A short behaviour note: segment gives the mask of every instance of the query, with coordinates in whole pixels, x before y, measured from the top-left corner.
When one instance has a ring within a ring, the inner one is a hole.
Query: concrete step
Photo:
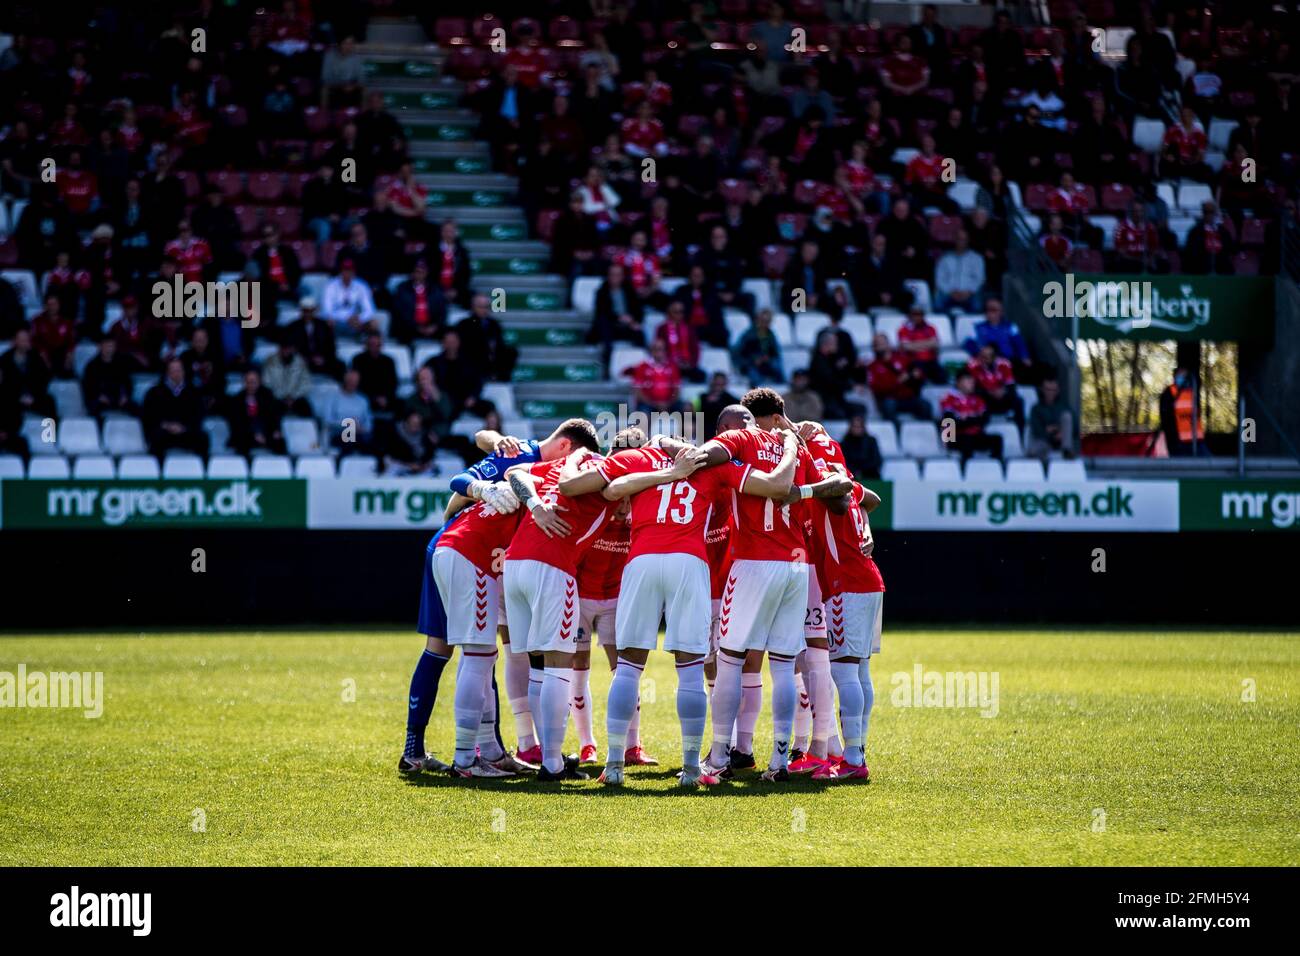
[[[417,55],[411,56],[392,53],[363,53],[363,71],[367,83],[383,78],[433,81],[441,76],[443,59],[435,48],[430,48]]]
[[[383,92],[384,106],[401,119],[410,112],[453,109],[458,108],[464,93],[460,90],[436,87],[418,88],[394,88],[373,83],[369,87]]]
[[[519,274],[503,273],[493,274],[491,279],[486,275],[479,276],[476,285],[480,285],[506,289],[508,298],[517,292],[521,294],[567,292],[568,284],[562,276],[538,272],[534,274]]]
[[[549,245],[541,240],[499,241],[468,239],[462,234],[462,238],[472,257],[490,258],[523,256],[548,259],[550,254]]]
[[[478,175],[492,170],[490,156],[477,154],[449,154],[427,155],[412,154],[411,160],[418,179],[429,174],[449,174]],[[459,145],[438,143],[429,145]]]
[[[548,348],[568,348],[584,346],[588,323],[583,321],[570,325],[548,324],[543,326],[521,325],[512,322],[504,326],[503,333],[508,342],[523,349]]]
[[[497,284],[489,281],[501,277],[535,276],[545,272],[549,262],[549,255],[543,254],[505,256],[485,255],[477,256],[471,253],[471,269],[484,283]]]
[[[454,111],[429,111],[429,113],[447,113],[446,118],[434,120],[410,119],[411,113],[397,114],[404,133],[411,143],[424,142],[462,143],[473,139],[478,122],[477,116],[466,110]]]

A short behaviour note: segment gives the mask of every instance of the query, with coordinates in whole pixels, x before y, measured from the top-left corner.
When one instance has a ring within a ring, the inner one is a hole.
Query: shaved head
[[[716,433],[720,433],[728,430],[748,428],[754,424],[754,417],[748,408],[740,404],[733,404],[725,407],[719,414],[716,427]]]

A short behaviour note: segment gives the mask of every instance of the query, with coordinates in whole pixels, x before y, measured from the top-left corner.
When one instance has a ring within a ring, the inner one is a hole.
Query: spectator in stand
[[[951,443],[961,456],[963,466],[976,451],[987,451],[1000,461],[1003,454],[1003,444],[1001,435],[990,434],[985,431],[988,418],[988,412],[985,402],[976,392],[975,377],[966,369],[958,373],[955,390],[944,397],[940,404],[940,428],[945,437],[951,435]]]
[[[89,290],[91,278],[89,273],[83,269],[73,269],[71,265],[71,256],[69,252],[62,251],[56,255],[55,266],[42,278],[41,287],[43,301],[52,297],[58,300],[60,314],[74,318],[78,315],[83,294]]]
[[[322,312],[323,318],[332,323],[338,333],[356,336],[379,330],[374,318],[375,308],[370,286],[356,275],[356,263],[350,258],[342,258],[339,264],[339,274],[328,281],[323,292]]]
[[[986,278],[985,262],[982,256],[970,248],[969,235],[965,229],[960,229],[956,236],[953,249],[941,255],[936,265],[935,276],[936,306],[943,311],[971,312],[980,309]]]
[[[166,244],[164,248],[164,255],[175,262],[185,282],[203,282],[214,263],[214,258],[210,247],[206,241],[194,234],[190,219],[181,219],[177,227],[177,237]]]
[[[977,393],[984,401],[991,414],[1009,414],[1021,430],[1024,426],[1024,404],[1016,389],[1014,372],[1010,361],[998,355],[993,345],[989,344],[982,347],[977,355],[968,361],[966,368],[975,379]]]
[[[86,228],[92,224],[93,217],[100,205],[98,180],[94,173],[84,167],[81,149],[73,149],[68,152],[66,161],[58,171],[57,186],[59,196],[68,212],[79,227]]]
[[[814,59],[813,68],[818,71],[822,88],[833,97],[846,99],[857,93],[858,77],[857,69],[853,61],[845,52],[841,32],[833,29],[827,36],[824,44],[826,48]]]
[[[307,362],[298,351],[296,337],[286,332],[279,335],[279,349],[264,362],[262,373],[264,384],[274,397],[293,415],[303,417],[312,417],[313,413],[309,398],[312,386],[311,372]]]
[[[1214,176],[1205,161],[1205,152],[1208,145],[1208,137],[1192,106],[1184,105],[1180,114],[1180,122],[1169,126],[1163,139],[1160,175],[1167,179],[1187,178],[1202,182],[1211,182]]]
[[[106,331],[117,343],[117,352],[128,364],[133,374],[149,371],[156,367],[156,357],[159,353],[161,334],[153,319],[141,319],[137,296],[128,292],[121,300],[122,315]]]
[[[805,240],[800,245],[799,254],[786,269],[783,282],[782,298],[787,312],[821,311],[837,320],[843,315],[844,307],[839,295],[828,287],[827,271],[820,260],[820,249],[817,243]]]
[[[22,432],[23,420],[23,412],[8,389],[4,380],[3,360],[0,358],[0,453],[17,455],[26,463],[30,456],[30,446]]]
[[[348,221],[348,195],[343,185],[336,175],[335,167],[322,163],[314,176],[303,185],[302,197],[304,232],[314,240],[318,257],[322,255],[326,242],[345,236],[345,228],[350,228]]]
[[[986,56],[988,67],[988,81],[993,92],[1000,96],[1006,89],[1014,87],[1018,84],[1025,62],[1024,45],[1019,30],[1013,25],[1009,11],[999,10],[995,13],[994,24],[979,35],[978,42]]]
[[[947,187],[950,181],[955,181],[955,162],[939,154],[934,136],[925,132],[920,138],[920,151],[906,162],[904,181],[913,204],[917,207],[937,206],[947,212],[956,210],[956,204],[947,198]]]
[[[1059,453],[1068,458],[1074,457],[1075,451],[1073,414],[1062,396],[1060,385],[1055,378],[1047,378],[1039,385],[1039,399],[1029,413],[1029,425],[1026,452],[1029,456],[1045,459],[1054,453]]]
[[[267,223],[262,226],[262,240],[252,257],[260,280],[264,288],[271,293],[276,301],[294,301],[298,299],[302,273],[301,265],[297,255],[292,247],[281,242],[279,230],[274,224]]]
[[[950,66],[950,59],[947,30],[940,24],[936,4],[928,3],[922,6],[920,21],[908,28],[907,33],[914,53],[925,60],[936,77],[946,75]]]
[[[625,369],[620,374],[632,377],[634,400],[637,410],[646,413],[676,411],[680,403],[681,374],[678,366],[669,359],[666,345],[662,339],[657,338],[650,343],[650,359]]]
[[[595,297],[593,323],[587,335],[587,342],[605,345],[606,353],[614,341],[625,341],[640,346],[645,345],[644,320],[644,306],[640,297],[636,295],[626,281],[626,274],[622,265],[616,262],[609,264],[605,281],[598,289]]]
[[[925,226],[911,211],[910,203],[906,198],[898,197],[893,202],[890,215],[882,219],[877,226],[877,232],[886,238],[888,250],[895,256],[901,269],[901,278],[928,280],[931,266],[929,255],[929,234]]]
[[[15,333],[11,348],[0,356],[0,387],[4,388],[5,404],[16,404],[22,414],[32,414],[53,417],[56,413],[54,401],[48,390],[51,377],[49,368],[33,347],[31,331],[20,329]]]
[[[1089,99],[1089,115],[1080,125],[1073,137],[1075,166],[1080,178],[1086,182],[1131,182],[1135,171],[1128,163],[1129,146],[1114,119],[1108,114],[1105,97],[1097,95]]]
[[[725,348],[728,343],[728,335],[725,323],[722,304],[709,282],[704,268],[698,264],[690,268],[686,282],[674,292],[669,308],[674,304],[681,305],[695,335],[711,346]]]
[[[747,99],[756,113],[760,115],[771,115],[778,112],[783,106],[780,67],[777,60],[769,55],[768,46],[760,39],[756,39],[751,32],[750,42],[754,47],[742,63],[736,76],[736,82],[744,84],[736,98]],[[746,87],[749,91],[747,97],[743,92]]]
[[[367,285],[376,304],[386,294],[385,283],[390,270],[405,258],[400,242],[388,243],[382,247],[371,241],[368,223],[371,214],[367,213],[361,222],[356,222],[350,227],[348,242],[338,251],[338,262],[352,261],[357,277]]]
[[[419,415],[424,428],[436,445],[441,446],[447,443],[450,437],[450,428],[456,411],[452,406],[450,397],[439,388],[432,368],[427,365],[422,367],[416,372],[414,393],[406,400],[405,407],[408,413],[413,412]]]
[[[760,309],[753,317],[751,327],[741,334],[732,348],[733,359],[737,371],[754,385],[784,382],[785,378],[781,346],[772,329],[773,316],[770,309]]]
[[[18,246],[20,263],[38,273],[52,267],[58,251],[75,247],[77,239],[74,225],[71,218],[58,200],[54,185],[40,183],[34,191],[34,199],[23,209],[14,237]]]
[[[215,268],[219,271],[235,271],[244,268],[244,257],[239,246],[243,233],[234,211],[224,203],[224,194],[219,186],[211,185],[205,192],[205,202],[193,211],[192,224],[195,234],[207,243],[212,252]]]
[[[1038,239],[1038,243],[1043,252],[1059,268],[1064,270],[1069,268],[1070,261],[1075,249],[1074,244],[1066,233],[1063,217],[1060,213],[1052,213],[1048,218],[1047,224],[1043,233]]]
[[[857,415],[850,417],[848,432],[839,440],[846,464],[853,475],[858,481],[879,480],[883,461],[878,442],[867,430],[865,416]]]
[[[366,95],[364,109],[356,116],[357,140],[362,157],[368,156],[374,169],[379,172],[390,172],[397,169],[401,159],[406,153],[405,137],[401,126],[393,115],[384,108],[382,91],[372,89]]]
[[[494,159],[499,167],[511,170],[517,168],[520,149],[530,136],[535,114],[535,97],[530,87],[521,81],[520,73],[514,63],[506,63],[498,76],[494,76],[482,96],[482,132],[492,146]]]
[[[976,152],[980,140],[961,108],[954,106],[947,110],[945,121],[935,132],[938,153],[956,162],[951,171],[955,174],[957,168],[969,169],[976,160]]]
[[[785,20],[783,6],[773,0],[767,4],[765,19],[752,25],[749,34],[751,41],[762,44],[771,60],[778,65],[783,65],[791,61],[792,53],[788,48],[792,43],[793,34],[790,23]]]
[[[1019,105],[1023,108],[1036,108],[1039,113],[1039,121],[1045,129],[1054,131],[1059,134],[1065,133],[1067,129],[1066,104],[1059,94],[1054,73],[1048,70],[1038,70],[1031,89],[1020,97]]]
[[[199,395],[188,383],[184,366],[180,359],[172,359],[166,363],[162,380],[145,394],[141,416],[149,451],[161,460],[169,450],[188,451],[206,458],[209,442],[208,437],[202,426],[203,407]]]
[[[117,342],[110,336],[105,336],[99,340],[97,355],[87,364],[82,377],[82,391],[83,401],[87,414],[100,420],[106,412],[118,412],[136,416],[138,410],[134,401],[131,363],[117,352]]]
[[[448,218],[443,221],[439,229],[439,235],[436,251],[437,283],[448,303],[465,307],[470,300],[471,264],[468,250],[460,239],[458,223],[453,219]]]
[[[646,305],[662,309],[667,299],[660,289],[661,267],[657,255],[648,249],[648,236],[644,230],[638,229],[631,234],[628,247],[620,252],[614,257],[614,261],[623,267],[632,290]]]
[[[441,289],[429,281],[427,264],[423,258],[415,260],[410,276],[401,283],[394,292],[391,333],[394,340],[408,346],[416,341],[435,341],[440,338],[447,319],[447,303]]]
[[[914,298],[903,282],[903,267],[889,250],[889,243],[883,232],[877,231],[871,238],[869,251],[859,260],[858,267],[851,275],[852,289],[855,302],[861,310],[878,307],[906,309]]]
[[[1205,427],[1199,406],[1199,383],[1187,368],[1180,367],[1175,370],[1173,382],[1161,394],[1159,400],[1159,429],[1165,440],[1169,457],[1207,456],[1211,453],[1205,443]]]
[[[397,177],[388,188],[388,199],[393,212],[406,222],[407,237],[413,241],[424,240],[429,230],[425,215],[428,205],[428,189],[418,182],[415,176],[413,164],[407,160],[399,167]]]
[[[886,105],[889,114],[900,118],[913,119],[923,116],[927,110],[923,95],[928,88],[930,81],[930,69],[924,60],[912,53],[912,39],[905,33],[895,39],[894,54],[885,58],[878,68],[881,82],[888,94]]]
[[[693,382],[703,382],[705,377],[699,367],[700,347],[698,338],[695,330],[687,319],[684,305],[679,301],[673,301],[669,306],[664,322],[656,329],[655,340],[664,342],[667,358],[677,366],[683,379]]]
[[[244,372],[240,392],[227,397],[225,414],[230,430],[229,447],[238,454],[250,456],[255,450],[282,455],[287,452],[281,428],[284,409],[268,387],[263,385],[259,371],[250,368]]]
[[[407,476],[437,473],[437,469],[433,467],[436,445],[418,412],[411,410],[406,413],[390,431],[384,444],[382,455],[386,472]]]
[[[218,406],[226,395],[226,366],[220,351],[212,344],[208,329],[204,326],[197,326],[192,330],[188,345],[178,356],[185,369],[186,381],[197,396],[204,415],[219,410]]]
[[[865,414],[865,407],[860,403],[848,399],[847,395],[854,384],[853,378],[856,366],[854,358],[841,349],[839,340],[834,331],[827,329],[819,333],[816,347],[812,356],[809,371],[814,390],[821,397],[826,418],[846,420],[856,414]]]
[[[897,336],[899,350],[910,365],[918,368],[927,380],[936,384],[944,384],[947,380],[947,375],[938,360],[940,344],[937,330],[927,321],[925,310],[917,304],[913,304],[909,309],[906,322],[898,329]]]
[[[553,221],[550,240],[550,271],[566,277],[571,285],[573,280],[582,275],[590,275],[597,261],[599,238],[593,221],[583,212],[583,200],[581,191],[576,191],[570,195],[567,209]]]
[[[491,406],[480,399],[484,382],[482,370],[462,358],[460,337],[453,328],[444,333],[442,341],[443,349],[440,354],[430,359],[426,364],[448,397],[455,418],[465,411],[480,415]]]
[[[603,236],[611,232],[619,221],[618,208],[622,200],[619,196],[605,181],[604,175],[598,167],[592,165],[589,169],[580,189],[583,202],[583,213],[590,217],[598,233]]]
[[[725,407],[739,402],[739,398],[730,392],[728,388],[729,381],[726,373],[718,371],[713,373],[710,379],[708,390],[700,396],[699,405],[706,435],[714,428],[720,414]]]
[[[656,118],[653,104],[647,99],[643,99],[637,106],[635,116],[624,120],[620,129],[622,147],[629,154],[637,159],[667,155],[668,147],[664,126],[660,120]]]
[[[1221,214],[1213,201],[1206,200],[1202,205],[1202,215],[1188,234],[1182,253],[1182,266],[1184,271],[1195,274],[1215,273],[1225,275],[1234,274],[1233,254],[1237,244],[1236,230],[1231,220]]]
[[[1027,345],[1016,324],[1007,321],[1000,298],[990,296],[986,298],[984,309],[985,318],[975,325],[975,335],[962,345],[973,358],[986,345],[992,345],[998,355],[1011,361],[1018,381],[1028,381],[1033,377],[1034,367]]]
[[[837,115],[833,99],[829,93],[822,87],[821,75],[816,68],[808,68],[803,73],[802,84],[791,99],[791,113],[797,119],[801,119],[810,108],[816,107],[820,110],[827,123],[834,123]]]
[[[1056,174],[1055,155],[1062,144],[1059,132],[1043,124],[1040,107],[1031,104],[1025,109],[1022,121],[1010,129],[1004,139],[1001,161],[1021,183],[1037,183],[1054,181]]]
[[[320,75],[321,106],[330,110],[359,105],[364,81],[364,67],[362,59],[357,53],[355,39],[351,36],[344,36],[338,44],[328,49],[323,57]]]
[[[972,249],[981,256],[985,266],[986,288],[1001,289],[1001,279],[1006,268],[1007,234],[1004,224],[992,218],[987,209],[978,206],[970,212],[966,227]]]
[[[305,297],[299,301],[299,319],[288,327],[287,335],[291,336],[313,375],[322,375],[337,379],[341,378],[344,368],[336,353],[336,340],[333,324],[319,317],[317,301],[311,297]]]
[[[1146,205],[1139,201],[1135,201],[1130,205],[1127,215],[1116,224],[1113,235],[1115,251],[1113,262],[1115,271],[1135,273],[1163,273],[1169,270],[1168,260],[1161,248],[1159,233],[1155,224],[1147,220]]]
[[[62,311],[59,298],[55,295],[47,295],[43,311],[35,318],[32,327],[32,341],[37,353],[56,378],[75,378],[74,351],[77,336],[74,317]]]
[[[726,226],[714,225],[709,232],[709,242],[697,255],[695,263],[704,270],[706,282],[722,306],[737,308],[752,316],[754,311],[754,295],[742,290],[745,273],[745,260],[732,246]]]
[[[926,382],[922,368],[908,361],[906,356],[892,348],[888,339],[884,334],[878,333],[873,338],[873,359],[866,367],[866,380],[868,388],[872,393],[882,416],[889,421],[895,421],[899,414],[907,414],[919,419],[928,420],[932,418],[932,408],[919,396]]]
[[[797,369],[791,375],[790,388],[783,397],[785,402],[785,414],[792,422],[809,421],[821,422],[825,414],[824,405],[819,395],[810,389],[810,379],[807,369]]]
[[[351,367],[360,377],[359,388],[368,398],[377,415],[391,414],[396,402],[398,378],[394,360],[383,351],[383,339],[377,332],[366,335],[364,350],[352,358]]]
[[[487,379],[500,382],[509,382],[518,359],[518,349],[506,342],[502,325],[492,314],[489,297],[477,293],[470,303],[470,314],[453,326],[459,337],[461,350],[464,360],[472,365]]]
[[[374,429],[374,421],[368,399],[360,390],[360,374],[354,370],[348,370],[343,375],[340,391],[327,398],[322,416],[322,424],[331,445],[339,449],[341,455],[367,452],[371,446]]]

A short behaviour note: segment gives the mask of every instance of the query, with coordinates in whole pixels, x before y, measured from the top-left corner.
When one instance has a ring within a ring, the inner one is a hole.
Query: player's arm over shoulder
[[[600,491],[606,487],[608,480],[599,468],[594,465],[583,466],[591,452],[580,449],[569,456],[562,467],[557,486],[559,493],[567,498]]]

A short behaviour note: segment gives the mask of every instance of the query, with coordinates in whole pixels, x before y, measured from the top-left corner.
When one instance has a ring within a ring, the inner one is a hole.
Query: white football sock
[[[530,661],[527,653],[505,653],[505,686],[516,729],[517,745],[519,750],[528,750],[535,746],[537,742],[532,709],[530,703]]]
[[[862,715],[864,703],[864,697],[859,675],[859,664],[835,662],[831,664],[832,676],[839,692],[842,721],[845,739],[844,761],[859,767],[864,762],[862,733],[863,729]]]
[[[477,746],[479,754],[483,759],[490,762],[498,760],[506,754],[498,741],[497,733],[498,719],[497,708],[499,703],[498,696],[492,685],[492,673],[490,669],[488,676],[488,685],[484,691],[483,708],[477,738]]]
[[[769,657],[769,669],[772,679],[773,747],[770,768],[784,768],[788,766],[789,746],[797,699],[794,678],[794,660]]]
[[[822,759],[827,756],[827,740],[834,722],[834,691],[830,673],[829,652],[827,648],[810,647],[806,650],[808,669],[808,689],[812,713],[813,727],[810,753]]]
[[[795,678],[798,701],[793,729],[794,745],[795,749],[807,752],[808,748],[812,723],[812,713],[809,694],[805,682],[803,674],[796,670]]]
[[[547,666],[545,670],[539,697],[539,704],[541,715],[541,741],[543,752],[543,764],[550,772],[558,772],[563,769],[563,746],[567,728],[570,690],[572,683],[572,668]]]
[[[541,701],[541,691],[544,679],[544,670],[530,667],[527,697],[527,706],[529,714],[529,720],[534,728],[533,746],[540,745],[543,727]],[[521,749],[530,749],[525,747],[523,737],[519,743]]]
[[[742,691],[742,660],[719,652],[718,667],[713,696],[713,739],[710,760],[715,767],[723,767],[727,764],[733,731],[741,705]]]
[[[761,710],[763,685],[761,672],[742,674],[742,695],[740,707],[736,717],[735,749],[748,754],[753,754],[753,737]]]
[[[874,704],[874,687],[870,673],[869,658],[863,658],[858,666],[859,681],[863,691],[862,730],[862,738],[861,742],[865,762],[865,747],[869,730],[869,724],[870,714]]]
[[[676,701],[682,735],[683,769],[693,770],[698,768],[707,714],[708,701],[703,686],[703,660],[696,660],[685,663],[678,663],[676,667],[678,682]]]
[[[454,761],[457,766],[466,767],[473,763],[485,698],[490,687],[491,675],[497,655],[495,647],[475,645],[462,647],[458,668],[453,708],[455,727],[455,752]]]
[[[579,669],[575,668],[573,672],[574,677],[570,700],[571,712],[579,738],[580,746],[594,745],[593,720],[589,688],[589,669]]]
[[[622,766],[627,745],[628,729],[638,710],[639,684],[643,667],[626,660],[620,660],[615,672],[607,704],[607,766],[614,767]]]

